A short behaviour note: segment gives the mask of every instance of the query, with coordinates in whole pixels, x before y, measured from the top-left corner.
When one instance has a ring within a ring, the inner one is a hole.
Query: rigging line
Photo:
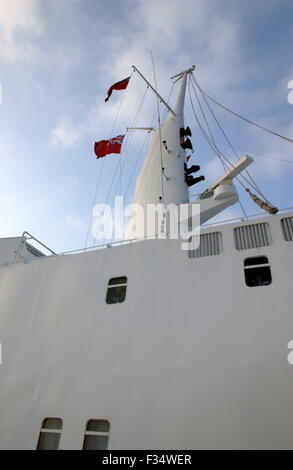
[[[205,96],[202,92],[200,88],[199,88],[206,104],[217,124],[225,138],[237,159],[239,159],[239,157],[237,153],[232,144],[228,138],[225,132],[210,106]],[[246,168],[245,172],[253,184],[254,189],[269,203],[268,199],[267,199],[258,186]],[[193,75],[192,77],[194,82],[197,86],[197,82],[195,79]]]
[[[231,142],[230,141],[227,136],[219,122],[210,106],[204,94],[201,92],[205,102],[209,110],[214,118],[224,137],[234,154],[237,159],[239,159],[239,157]],[[197,93],[194,86],[194,83],[197,84],[197,83],[193,75],[192,74],[192,79],[194,82],[193,84],[192,82],[192,86],[197,96]]]
[[[133,129],[128,133],[128,137],[129,136],[127,140],[121,156],[120,155],[121,161],[123,158],[123,163],[122,170],[123,170],[128,152],[131,144],[134,133]],[[131,127],[135,127],[136,124],[143,105],[144,103],[145,98],[148,91],[149,87],[147,86],[141,101],[139,105],[138,110],[131,126]],[[118,164],[115,170],[111,184],[107,195],[106,202],[106,204],[111,193],[115,178],[116,178],[118,168]],[[117,185],[116,185],[115,190],[116,192],[117,186]]]
[[[153,72],[154,78],[154,82],[157,100],[157,108],[158,126],[159,134],[160,146],[160,150],[161,170],[161,180],[162,198],[161,202],[164,203],[164,187],[163,170],[164,166],[163,159],[162,146],[161,125],[160,117],[159,100],[157,88],[157,82],[154,64],[153,55],[151,50],[150,53],[151,57]]]
[[[89,216],[89,220],[86,237],[85,244],[85,250],[87,247],[91,225],[92,213],[92,212],[96,202],[99,188],[104,170],[105,165],[105,161],[103,158],[103,160],[97,181],[96,187],[95,190],[93,202],[91,206],[91,211]],[[113,125],[111,130],[109,139],[111,139],[119,116],[123,101],[124,101],[125,96],[124,92],[119,102],[119,104],[115,117]],[[134,72],[133,71],[130,77],[132,76]]]
[[[288,137],[284,136],[265,127],[252,121],[233,111],[221,104],[201,89],[198,83],[196,82],[198,86],[202,93],[204,93],[209,99],[222,108],[235,116],[263,130],[289,142],[289,143],[293,143],[293,140]]]
[[[216,154],[220,160],[225,170],[229,169],[229,165],[234,169],[234,166],[225,156],[217,147],[215,148],[213,143],[206,133],[201,124],[197,116],[192,99],[190,93],[190,98],[193,111],[198,124],[200,129],[202,132],[207,142]],[[244,184],[240,181],[239,177],[237,177],[236,176],[236,180],[241,184],[244,189],[246,189]],[[249,185],[253,187],[251,183],[242,175],[238,175],[241,176]],[[225,161],[229,163],[230,164],[225,163]]]
[[[257,152],[251,151],[253,150],[242,149],[238,147],[234,147],[241,151],[248,152],[261,157],[266,158],[267,158],[283,162],[288,163],[293,163],[293,160],[287,159],[285,159],[268,155]]]
[[[126,144],[124,148],[120,157],[120,159],[126,161],[126,157],[128,153],[130,146],[131,141],[134,134],[134,130],[131,130],[128,134],[129,137],[127,139]],[[144,103],[145,98],[149,87],[147,86],[141,101],[138,108],[136,115],[134,119],[131,127],[135,127],[135,126]],[[108,201],[113,187],[114,187],[114,183],[119,167],[119,161],[116,166],[112,180],[107,195],[105,203],[106,205]],[[116,185],[115,190],[116,192],[117,186],[117,185]],[[123,166],[122,169],[123,171]]]
[[[125,194],[125,198],[128,193],[129,187],[137,166],[139,162],[139,159],[144,147],[147,137],[149,137],[151,133],[151,131],[149,131],[145,136],[145,138],[141,147],[138,153],[138,156],[136,161],[135,166],[127,183],[127,189]],[[155,120],[156,116],[157,113],[155,112],[151,121],[150,127],[153,127],[153,124]]]
[[[115,172],[110,187],[110,191],[113,184],[113,182],[116,176],[118,168],[119,168],[119,161],[118,164],[116,166]],[[104,167],[106,162],[106,158],[104,156],[103,161],[103,169]],[[140,104],[140,106],[141,106],[146,94],[146,91]],[[130,140],[126,138],[126,145],[127,147],[128,140]],[[105,203],[106,205],[109,196],[109,192],[107,198],[107,199]],[[114,127],[114,125],[111,132],[112,135]],[[99,182],[101,181],[101,177],[100,175]],[[96,198],[95,197],[95,201],[93,205],[93,207],[96,201]],[[94,240],[94,236],[92,236],[92,240]],[[122,97],[122,101],[123,101],[124,97]],[[123,154],[125,151],[125,150],[123,150]],[[121,154],[120,159],[122,156]],[[129,133],[127,136],[128,137]],[[125,145],[124,148],[125,149]],[[119,109],[120,111],[120,108]]]
[[[265,158],[267,158],[283,162],[288,163],[293,163],[293,160],[281,158],[282,157],[276,157],[261,153],[246,149],[241,148],[237,146],[237,147],[235,146],[234,148],[242,152],[246,152],[249,153]],[[215,139],[215,142],[218,144],[225,145],[227,146],[228,144],[222,141]],[[199,135],[200,135],[200,133],[196,131],[193,132]]]
[[[242,210],[245,217],[247,218],[248,217],[246,213],[243,205],[241,201],[240,200],[239,198],[238,202]]]
[[[237,153],[232,144],[228,138],[225,132],[217,118],[214,113],[201,89],[199,88],[201,92],[205,102],[208,108],[216,122],[221,131],[229,145],[237,159],[239,159],[239,157]],[[267,199],[258,186],[246,168],[245,172],[253,184],[254,189],[269,203],[268,199]],[[196,80],[195,79],[193,75],[192,78],[195,84],[198,85]],[[195,92],[196,94],[196,91],[194,87],[194,84],[192,83]]]
[[[270,202],[265,196],[262,192],[259,187],[254,180],[250,174],[246,169],[245,171],[252,183],[251,184],[243,174],[240,174],[239,177],[241,177],[256,191],[264,198],[267,203],[271,204]],[[217,123],[224,135],[225,135],[225,133],[221,127],[221,126],[213,112],[208,103],[206,103],[209,109]],[[233,168],[235,166],[227,159],[226,159],[230,164]],[[225,158],[222,152],[220,152],[223,157]],[[196,95],[197,95],[195,88],[194,90]],[[194,78],[193,76],[193,80],[197,83]],[[236,179],[240,182],[240,181],[237,177]],[[232,149],[233,147],[231,143]],[[229,143],[229,138],[228,141]]]
[[[141,155],[145,146],[146,142],[150,135],[150,130],[146,135],[143,142],[138,154],[135,165],[134,166],[128,182],[125,194],[125,198],[127,196],[130,186],[132,180],[139,162],[140,160]]]
[[[216,144],[213,144],[214,140],[212,133],[211,132],[211,136],[213,141],[212,143],[211,141],[204,130],[199,120],[195,111],[194,105],[191,96],[191,92],[190,87],[189,85],[190,98],[192,106],[196,119],[201,130],[203,134],[207,141],[215,152],[220,160],[223,166],[224,170],[229,167],[225,164],[221,157],[221,153],[217,147]],[[247,215],[243,206],[240,200],[238,200],[238,202],[243,212],[245,217],[247,218]],[[242,184],[245,190],[245,186],[236,178],[240,184]],[[207,124],[209,131],[210,129],[207,122],[206,123]],[[205,118],[204,111],[203,113],[203,114]],[[200,101],[199,104],[200,106]]]
[[[209,130],[211,135],[211,139],[209,138],[201,124],[197,116],[191,96],[190,83],[189,84],[189,90],[191,105],[196,119],[199,127],[203,135],[207,141],[218,157],[223,166],[224,170],[225,170],[230,167],[223,161],[221,157],[221,153],[216,144],[209,126],[206,120],[206,124]],[[240,206],[245,217],[247,218],[247,215],[243,206],[240,200],[238,200],[238,202]],[[205,119],[205,115],[197,96],[196,90],[194,90],[200,107],[204,117]],[[242,185],[244,189],[245,189],[245,185]],[[223,156],[225,159],[224,155]]]
[[[173,92],[174,87],[174,83],[172,83],[172,85],[170,93],[166,102],[167,102],[168,106],[171,98],[171,96]],[[167,108],[165,108],[164,113],[162,119],[164,120],[166,117],[168,111]]]
[[[194,104],[191,95],[190,85],[189,87],[189,92],[192,109],[196,120],[199,127],[203,135],[207,142],[211,147],[213,151],[214,151],[220,160],[223,166],[224,170],[230,169],[229,168],[229,166],[222,160],[219,149],[217,147],[208,136],[206,132],[200,122],[196,112],[195,109]]]
[[[198,103],[202,114],[203,116],[210,135],[210,137],[213,143],[214,149],[219,157],[224,169],[226,169],[225,166],[220,157],[220,152],[217,146],[214,138],[204,112],[198,97],[196,90],[194,88],[194,90],[196,97]],[[190,98],[195,116],[197,117],[194,106],[192,100],[191,96],[191,92],[190,85],[193,85],[191,81],[191,79],[189,79],[189,90]],[[202,132],[203,128],[199,122],[198,118],[197,120],[198,124],[201,129]],[[205,135],[207,136],[206,132]]]
[[[140,149],[138,153],[138,155],[135,166],[129,179],[127,185],[127,189],[125,195],[125,197],[128,193],[129,187],[137,166],[139,162],[139,159],[144,147],[147,137],[151,136],[150,135],[150,130],[146,135],[141,148]],[[150,127],[153,127],[154,122],[156,118],[157,112],[155,112],[151,121]]]

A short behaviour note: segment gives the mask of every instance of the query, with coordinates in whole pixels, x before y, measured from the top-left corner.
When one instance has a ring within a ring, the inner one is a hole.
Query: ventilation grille
[[[270,233],[269,224],[267,223],[257,223],[259,224],[248,225],[234,228],[234,234],[235,246],[237,250],[242,250],[246,249],[257,248],[270,245],[272,241]]]
[[[193,245],[195,245],[198,239],[197,237],[193,237],[191,241],[191,249],[188,253],[188,258],[195,258],[211,256],[218,255],[222,252],[222,234],[219,232],[211,232],[213,233],[200,234],[200,246],[196,249],[192,249]]]
[[[293,241],[293,217],[287,217],[282,219],[281,220],[281,226],[283,234],[285,241]]]

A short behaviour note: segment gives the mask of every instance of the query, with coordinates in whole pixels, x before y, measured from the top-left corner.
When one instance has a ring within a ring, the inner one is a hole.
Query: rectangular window
[[[272,280],[271,271],[267,257],[263,256],[248,258],[244,260],[244,269],[245,279],[246,285],[250,287],[261,286],[265,286],[271,284]]]
[[[87,422],[83,446],[83,450],[107,450],[108,446],[109,435],[110,427],[110,423],[106,420],[94,420],[92,419]]]
[[[244,225],[233,229],[234,236],[235,246],[237,250],[242,250],[246,249],[257,248],[270,245],[272,242],[270,231],[269,223],[256,223],[258,224]]]
[[[127,277],[123,276],[115,278],[113,278],[109,280],[106,299],[106,303],[109,304],[121,303],[125,300],[127,287]]]
[[[59,418],[46,418],[43,422],[39,437],[38,445],[37,446],[37,450],[58,450],[62,429],[62,420]]]
[[[195,258],[211,256],[218,255],[223,252],[222,243],[222,236],[221,232],[212,232],[208,233],[200,234],[200,243],[198,249],[193,249],[192,245],[193,241],[197,242],[196,237],[193,237],[190,244],[191,248],[188,252],[188,258]]]
[[[293,217],[287,217],[282,219],[281,220],[281,226],[283,234],[285,241],[293,241]]]

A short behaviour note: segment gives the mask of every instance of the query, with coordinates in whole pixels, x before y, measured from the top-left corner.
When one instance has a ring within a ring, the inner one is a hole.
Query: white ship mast
[[[169,112],[164,122],[156,129],[142,168],[137,178],[133,202],[146,210],[148,204],[156,204],[163,203],[166,207],[170,204],[183,204],[189,202],[189,192],[185,174],[186,166],[186,152],[184,148],[184,141],[186,133],[184,121],[184,108],[187,80],[188,75],[194,71],[195,66],[191,67],[172,77],[182,80],[174,109],[171,108],[138,70],[134,68],[167,108]],[[231,180],[254,161],[251,157],[245,156],[237,162],[231,170],[227,172],[208,188],[196,204],[200,204],[201,218],[202,224],[239,200],[236,189]],[[191,184],[202,178],[191,178]]]

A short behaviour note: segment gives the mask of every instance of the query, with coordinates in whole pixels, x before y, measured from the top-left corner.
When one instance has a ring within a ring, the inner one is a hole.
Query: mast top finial
[[[195,69],[195,65],[192,65],[191,67],[171,77],[171,79],[178,78],[176,77],[180,77],[186,73],[192,73]]]

